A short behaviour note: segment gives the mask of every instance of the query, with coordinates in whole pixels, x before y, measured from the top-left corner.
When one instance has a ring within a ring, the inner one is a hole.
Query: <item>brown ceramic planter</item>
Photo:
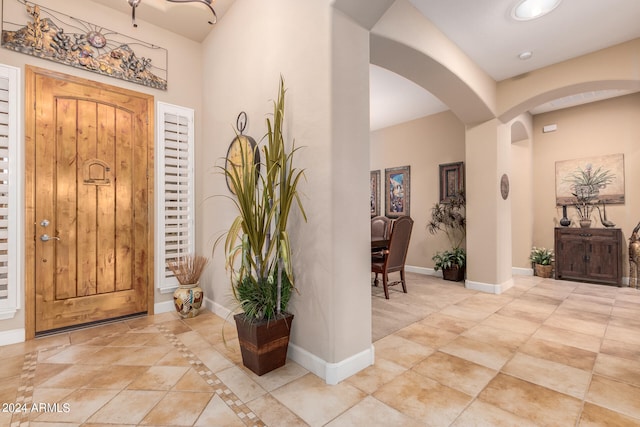
[[[237,328],[243,362],[244,366],[260,376],[285,365],[289,339],[293,316],[291,313],[283,313],[282,317],[278,319],[268,321],[252,322],[246,319],[244,313],[234,315]]]

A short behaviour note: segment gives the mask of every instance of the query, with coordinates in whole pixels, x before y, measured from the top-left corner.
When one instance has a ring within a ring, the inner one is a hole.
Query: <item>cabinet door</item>
[[[618,274],[618,256],[620,249],[617,241],[608,238],[592,237],[586,245],[586,257],[587,275],[594,280],[611,281],[616,281]]]
[[[569,278],[582,277],[586,274],[587,268],[586,270],[585,254],[586,246],[584,238],[578,236],[574,236],[570,234],[566,234],[562,236],[556,255],[557,259],[556,260],[557,276],[560,278]]]

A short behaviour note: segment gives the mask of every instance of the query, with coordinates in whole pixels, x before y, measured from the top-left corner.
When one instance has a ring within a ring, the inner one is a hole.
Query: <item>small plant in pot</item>
[[[541,277],[546,278],[550,278],[552,274],[552,263],[554,259],[554,255],[551,249],[542,248],[538,248],[534,246],[531,251],[530,257],[529,258],[532,263],[534,263],[534,269],[535,275]]]
[[[203,292],[199,285],[200,278],[208,261],[204,256],[190,254],[185,256],[173,259],[167,261],[167,267],[178,281],[179,287],[175,290],[173,295],[175,309],[182,318],[191,318],[197,316],[201,307],[203,300]]]
[[[437,271],[442,270],[444,280],[460,281],[464,279],[464,275],[466,262],[466,254],[463,248],[454,248],[454,249],[436,253],[431,259],[435,261],[434,270]]]
[[[231,197],[237,209],[238,214],[227,233],[224,244],[227,269],[231,277],[232,294],[243,312],[234,316],[244,365],[258,375],[262,375],[285,364],[290,330],[293,317],[286,309],[295,287],[291,256],[292,251],[287,227],[290,213],[296,206],[306,222],[306,216],[297,189],[300,180],[304,175],[304,171],[294,167],[293,160],[297,150],[293,144],[288,148],[283,135],[283,123],[285,108],[285,94],[284,83],[281,77],[277,99],[274,103],[273,117],[267,119],[267,131],[261,164],[246,160],[243,154],[241,167],[223,168],[224,172],[235,190],[236,197]]]
[[[435,262],[434,269],[436,271],[443,270],[443,279],[454,281],[463,281],[466,268],[466,251],[460,246],[463,244],[466,234],[465,201],[464,194],[462,191],[455,195],[434,205],[431,210],[431,219],[427,225],[427,229],[431,234],[435,234],[441,231],[445,233],[453,249],[442,252],[438,252],[431,258]]]

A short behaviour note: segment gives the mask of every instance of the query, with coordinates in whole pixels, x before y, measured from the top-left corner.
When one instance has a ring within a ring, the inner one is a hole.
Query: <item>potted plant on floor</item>
[[[530,257],[530,261],[534,264],[534,269],[535,275],[541,277],[546,278],[550,278],[552,274],[552,264],[554,255],[552,250],[544,248],[538,248],[534,246],[531,251]]]
[[[191,318],[197,316],[201,307],[203,300],[203,292],[199,285],[199,281],[203,271],[209,260],[203,256],[190,254],[185,256],[173,259],[167,261],[167,267],[178,281],[179,286],[174,292],[173,296],[175,309],[182,318]]]
[[[434,271],[442,270],[444,280],[457,281],[462,281],[465,275],[466,255],[465,250],[461,248],[452,248],[454,249],[438,252],[431,258],[435,262],[434,267]]]
[[[431,234],[435,234],[441,231],[445,233],[453,249],[442,252],[438,252],[431,258],[435,262],[434,269],[436,271],[442,270],[444,280],[459,281],[464,279],[466,267],[466,251],[460,246],[463,244],[466,234],[465,201],[464,193],[461,191],[456,195],[434,205],[431,210],[431,219],[427,225],[427,229]]]
[[[291,257],[292,252],[287,227],[290,212],[297,206],[305,221],[306,217],[297,189],[305,171],[294,167],[294,155],[297,149],[293,143],[288,148],[283,135],[283,122],[285,111],[285,91],[283,79],[281,77],[277,101],[273,103],[273,116],[267,119],[267,129],[261,162],[248,161],[244,159],[259,157],[241,155],[241,165],[223,169],[236,194],[233,199],[238,214],[227,233],[224,245],[227,270],[230,274],[233,295],[243,312],[234,316],[244,365],[258,375],[262,375],[285,364],[288,344],[293,315],[285,311],[295,286]]]

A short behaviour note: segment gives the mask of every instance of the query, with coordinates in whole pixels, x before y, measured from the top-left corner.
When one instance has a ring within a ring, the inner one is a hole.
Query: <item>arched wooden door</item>
[[[153,298],[153,97],[148,95],[27,66],[26,75],[26,231],[27,337],[43,332],[151,311]]]

